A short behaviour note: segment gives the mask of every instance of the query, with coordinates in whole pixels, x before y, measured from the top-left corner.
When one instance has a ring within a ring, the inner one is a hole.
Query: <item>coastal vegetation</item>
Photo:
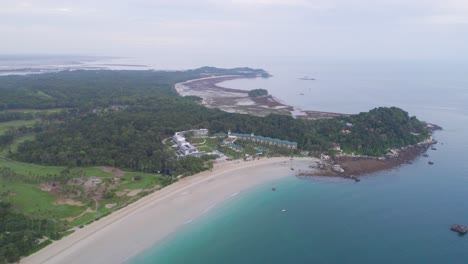
[[[334,152],[337,144],[346,153],[351,153],[375,156],[385,155],[389,150],[415,144],[427,138],[430,133],[425,123],[398,108],[378,108],[359,114],[319,120],[296,119],[287,115],[271,114],[265,117],[223,112],[200,105],[200,97],[179,97],[174,89],[174,83],[215,75],[270,76],[265,71],[246,68],[227,69],[205,68],[179,72],[149,71],[69,71],[37,75],[0,77],[0,182],[0,262],[16,261],[18,256],[28,254],[38,247],[62,236],[72,227],[85,225],[175,181],[177,176],[186,176],[212,168],[212,156],[177,158],[169,143],[162,143],[177,131],[206,128],[212,133],[223,132],[248,133],[297,142],[299,149],[291,150],[256,145],[250,142],[239,142],[248,154],[254,155],[260,152],[264,155],[317,155]],[[192,139],[193,144],[203,151],[209,152],[217,149],[235,158],[243,157],[226,147],[220,147],[220,138]],[[268,95],[261,89],[251,91],[256,96]]]
[[[253,89],[248,92],[248,96],[251,97],[255,97],[266,96],[268,95],[268,91],[265,89]]]

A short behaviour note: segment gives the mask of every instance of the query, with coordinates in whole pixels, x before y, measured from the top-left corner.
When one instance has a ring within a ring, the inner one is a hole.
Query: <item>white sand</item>
[[[312,170],[307,166],[315,164],[316,159],[296,158],[292,161],[288,158],[265,158],[260,160],[250,161],[233,161],[217,164],[212,172],[206,172],[183,179],[176,183],[143,198],[135,203],[81,229],[59,241],[55,242],[44,249],[22,260],[21,263],[121,263],[138,254],[160,241],[180,227],[205,213],[223,201],[258,184],[293,175],[301,170]],[[291,163],[295,170],[291,170]]]

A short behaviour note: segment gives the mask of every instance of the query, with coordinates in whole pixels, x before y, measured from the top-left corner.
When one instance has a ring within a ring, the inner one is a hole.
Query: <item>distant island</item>
[[[179,181],[191,175],[203,183],[207,180],[198,173],[203,172],[223,182],[223,168],[228,168],[233,176],[236,169],[243,175],[256,168],[268,171],[272,165],[285,176],[287,171],[298,176],[319,175],[351,178],[371,172],[394,167],[411,160],[433,144],[432,131],[439,127],[424,122],[396,107],[379,107],[366,112],[350,115],[312,111],[297,112],[294,108],[279,102],[264,89],[248,91],[217,86],[222,81],[243,78],[267,78],[271,76],[265,70],[247,68],[221,69],[212,66],[184,71],[135,71],[81,70],[33,75],[0,77],[0,219],[0,236],[6,238],[0,242],[0,262],[17,262],[21,256],[30,254],[67,235],[80,239],[90,236],[84,227],[110,214],[116,218],[112,212],[119,210],[137,210],[141,204],[129,205],[145,196],[156,197],[170,185],[177,190]],[[252,181],[246,176],[242,181],[243,189],[262,181]],[[221,201],[231,189],[223,185],[218,194]],[[298,160],[296,167],[290,166],[292,158]],[[51,248],[59,253],[64,249],[58,246]],[[281,177],[274,173],[268,173],[273,177]],[[33,255],[30,263],[37,262]]]

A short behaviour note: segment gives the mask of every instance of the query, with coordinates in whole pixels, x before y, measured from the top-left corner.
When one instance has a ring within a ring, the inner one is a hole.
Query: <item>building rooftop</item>
[[[288,145],[293,146],[297,146],[297,142],[293,142],[291,141],[278,139],[269,137],[257,136],[250,134],[235,133],[231,133],[231,136],[243,138],[247,138],[261,141],[274,142],[274,143]]]

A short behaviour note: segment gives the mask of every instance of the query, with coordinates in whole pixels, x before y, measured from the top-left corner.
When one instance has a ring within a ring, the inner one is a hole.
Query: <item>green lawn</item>
[[[135,172],[127,172],[124,177],[127,182],[126,184],[122,184],[118,187],[117,191],[121,191],[125,189],[141,189],[150,188],[158,184],[160,184],[162,176],[157,174],[147,174]],[[138,175],[138,176],[142,176],[142,179],[138,181],[133,180],[133,178]]]
[[[195,145],[205,143],[206,139],[204,138],[193,138],[189,140],[191,144]]]
[[[60,166],[44,166],[28,163],[20,162],[8,159],[4,157],[0,157],[0,167],[7,167],[13,170],[18,174],[27,175],[31,174],[44,175],[50,175],[58,174],[67,168],[66,167]],[[87,176],[108,177],[113,175],[103,171],[97,167],[88,167],[86,168],[82,168],[86,175]]]
[[[16,109],[4,110],[0,111],[0,113],[3,112],[13,112],[30,113],[56,113],[69,108],[54,108],[52,109]]]
[[[214,150],[206,146],[202,146],[198,148],[200,152],[211,152]]]
[[[218,149],[219,143],[223,140],[219,138],[195,138],[190,140],[190,143],[194,144],[199,150],[199,151],[206,152],[211,152],[214,150]]]
[[[0,199],[2,200],[11,202],[16,208],[26,213],[49,217],[54,216],[60,218],[64,218],[78,215],[86,210],[86,206],[81,207],[77,206],[63,205],[55,205],[54,202],[56,197],[38,188],[38,186],[33,184],[17,183],[5,182],[0,179]],[[11,195],[5,195],[8,191]]]
[[[7,130],[11,128],[15,128],[24,126],[29,127],[33,127],[34,124],[39,121],[38,119],[34,119],[32,120],[20,120],[5,122],[0,122],[0,135],[3,135]]]

